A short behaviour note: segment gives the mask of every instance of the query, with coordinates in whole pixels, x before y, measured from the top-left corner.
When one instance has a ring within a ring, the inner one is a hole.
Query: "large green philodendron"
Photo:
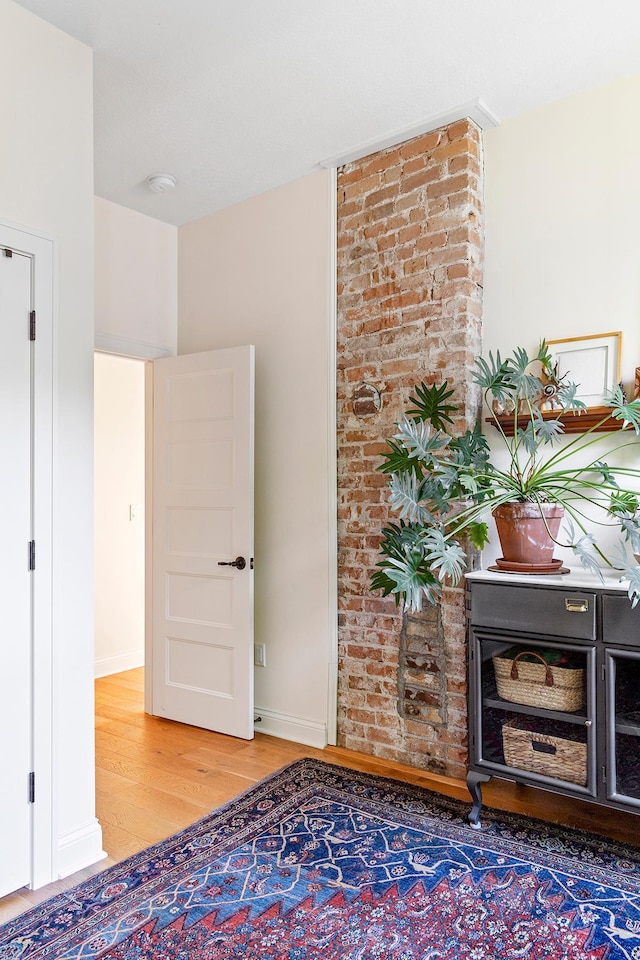
[[[473,376],[481,388],[507,453],[508,465],[503,470],[491,462],[489,446],[478,427],[457,437],[449,432],[457,406],[449,401],[454,392],[445,380],[441,385],[419,385],[394,437],[387,441],[388,450],[379,469],[389,475],[390,503],[399,520],[382,529],[381,558],[371,580],[372,589],[392,594],[414,612],[421,609],[424,600],[433,604],[440,598],[443,582],[458,583],[466,566],[468,544],[480,549],[488,542],[487,515],[500,504],[514,501],[538,503],[556,502],[565,507],[565,520],[556,543],[572,549],[586,569],[601,577],[603,564],[615,569],[629,582],[628,593],[633,606],[640,600],[640,570],[627,551],[640,554],[640,398],[627,402],[619,386],[611,392],[603,419],[560,443],[564,428],[560,418],[544,419],[539,404],[551,391],[558,415],[569,413],[579,416],[586,408],[576,397],[577,384],[554,378],[553,362],[544,340],[533,358],[521,347],[504,360],[499,355],[476,361]],[[596,531],[600,525],[617,527],[620,539],[609,555],[598,543]],[[622,450],[634,446],[635,467],[609,461]],[[603,434],[597,429],[612,417],[620,422],[619,430]],[[503,427],[505,413],[513,424],[513,436],[508,436]],[[597,443],[606,450],[594,459],[590,448]],[[593,513],[600,513],[601,521],[594,521]]]

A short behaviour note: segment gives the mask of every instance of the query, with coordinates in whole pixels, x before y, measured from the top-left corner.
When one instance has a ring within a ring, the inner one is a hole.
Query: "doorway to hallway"
[[[144,662],[145,627],[145,360],[95,352],[94,425],[95,629],[95,676],[102,677],[142,666]]]

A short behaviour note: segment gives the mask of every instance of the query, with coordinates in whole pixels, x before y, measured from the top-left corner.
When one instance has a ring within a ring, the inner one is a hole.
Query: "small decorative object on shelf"
[[[589,407],[605,404],[613,385],[620,383],[622,332],[616,332],[552,340],[547,341],[553,360],[555,372],[562,379],[570,377],[578,386],[577,397]]]
[[[448,383],[418,385],[395,435],[389,441],[380,470],[389,475],[390,505],[400,520],[382,529],[381,556],[370,586],[405,602],[412,610],[419,610],[424,602],[437,603],[444,582],[458,583],[466,567],[468,544],[480,549],[488,542],[488,514],[514,512],[527,529],[531,516],[523,523],[521,514],[533,513],[547,542],[540,555],[532,556],[500,536],[503,555],[497,565],[506,573],[549,574],[565,571],[553,552],[554,545],[571,548],[585,569],[601,577],[601,563],[619,571],[628,581],[628,594],[633,606],[640,600],[640,570],[626,550],[640,554],[640,398],[626,401],[619,386],[613,387],[604,405],[590,412],[578,395],[578,384],[558,375],[552,355],[544,340],[532,357],[521,347],[504,359],[498,354],[476,360],[473,377],[481,389],[507,458],[500,452],[494,461],[488,443],[478,428],[461,433],[456,427],[457,404],[452,401],[454,390]],[[621,538],[613,550],[598,543],[597,536],[603,526],[617,528]],[[551,508],[565,513],[559,531],[544,514]],[[607,431],[596,456],[592,451],[596,432]],[[580,434],[559,443],[571,423]],[[602,518],[585,519],[595,508]],[[624,458],[617,454],[624,447]]]

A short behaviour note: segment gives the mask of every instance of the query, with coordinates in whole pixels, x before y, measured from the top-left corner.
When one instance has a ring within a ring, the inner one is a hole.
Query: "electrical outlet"
[[[266,652],[264,643],[254,643],[254,666],[266,667]]]

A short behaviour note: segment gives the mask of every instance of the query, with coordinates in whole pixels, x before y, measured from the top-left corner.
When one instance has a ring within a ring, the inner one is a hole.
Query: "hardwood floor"
[[[35,891],[24,889],[0,900],[0,922],[4,922],[22,911],[143,848],[182,829],[275,770],[296,759],[309,756],[354,769],[366,771],[409,782],[467,801],[469,797],[464,782],[432,775],[417,769],[333,747],[321,751],[258,733],[253,741],[240,740],[146,715],[143,710],[143,670],[133,670],[96,681],[96,812],[103,829],[103,845],[109,856],[89,869]],[[495,779],[484,787],[483,793],[486,805],[584,829],[637,845],[640,841],[640,820],[637,815],[610,811],[601,807]]]

